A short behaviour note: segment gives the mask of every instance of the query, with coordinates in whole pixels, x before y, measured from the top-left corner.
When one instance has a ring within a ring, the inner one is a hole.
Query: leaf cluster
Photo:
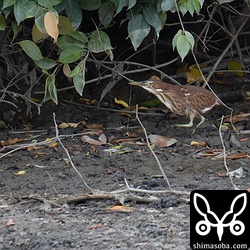
[[[92,0],[0,0],[0,30],[5,31],[12,28],[13,34],[12,41],[15,41],[32,60],[34,63],[47,77],[45,85],[45,92],[44,101],[51,99],[56,103],[58,102],[56,86],[56,77],[61,67],[66,76],[71,78],[77,92],[82,95],[84,89],[85,81],[86,62],[89,55],[93,53],[105,53],[110,60],[114,60],[113,49],[109,35],[106,31],[109,27],[113,25],[117,16],[122,14],[122,19],[119,25],[126,25],[128,36],[135,51],[139,48],[143,41],[148,35],[152,28],[155,32],[157,40],[166,22],[168,12],[174,13],[179,12],[184,15],[188,12],[192,16],[199,13],[203,4],[203,0]],[[173,40],[173,48],[176,47],[178,52],[183,60],[189,51],[194,45],[194,39],[191,33],[183,29],[176,34]],[[93,20],[94,28],[87,32],[82,31],[83,22],[85,13],[98,16],[98,24]],[[24,30],[26,21],[32,24],[30,38],[32,39],[22,38],[19,33]],[[44,53],[43,45],[45,40],[54,44],[50,53]]]

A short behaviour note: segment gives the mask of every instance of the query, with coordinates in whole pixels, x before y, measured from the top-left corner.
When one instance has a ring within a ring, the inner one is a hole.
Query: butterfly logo
[[[217,215],[212,211],[210,210],[210,206],[206,198],[202,195],[198,193],[195,193],[193,199],[193,203],[196,210],[204,219],[203,219],[196,223],[195,229],[198,234],[202,236],[208,235],[212,227],[217,228],[217,234],[220,242],[222,240],[223,232],[224,234],[224,229],[225,227],[229,227],[230,231],[233,235],[238,236],[242,234],[245,230],[245,226],[242,221],[236,219],[243,212],[246,207],[247,203],[247,197],[246,193],[239,194],[239,195],[234,198],[231,204],[230,209],[230,210],[225,213],[220,220]],[[237,208],[236,209],[235,204],[240,202],[240,199],[243,199],[243,204],[241,208]],[[205,209],[204,208],[204,206],[199,208],[198,203],[199,198],[204,205],[205,203]],[[231,221],[227,223],[224,223],[228,216],[229,216],[233,217]],[[209,221],[209,217],[215,220],[213,222]],[[234,211],[237,210],[238,209],[238,211]],[[201,211],[205,210],[207,211]]]

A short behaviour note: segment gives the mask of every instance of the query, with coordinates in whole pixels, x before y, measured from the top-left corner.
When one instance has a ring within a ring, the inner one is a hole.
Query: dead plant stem
[[[64,150],[69,160],[71,165],[76,172],[78,174],[82,181],[84,185],[87,190],[88,191],[92,191],[91,187],[90,187],[84,179],[82,175],[75,166],[68,151],[64,145],[63,144],[59,136],[58,126],[57,125],[55,117],[56,117],[55,113],[53,113],[53,119],[55,127],[56,138],[58,142],[59,142],[61,146]]]
[[[223,160],[224,166],[226,170],[232,185],[235,190],[237,189],[237,188],[233,181],[232,177],[230,173],[227,165],[226,154],[226,150],[223,139],[222,134],[222,126],[224,118],[224,114],[221,119],[219,130],[219,136],[221,141],[223,152]]]
[[[138,111],[138,105],[136,105],[136,118],[138,121],[144,132],[145,137],[146,139],[147,145],[152,154],[153,155],[162,174],[164,179],[166,182],[171,192],[172,191],[173,191],[170,183],[168,178],[165,173],[158,158],[153,150],[151,146],[148,138],[146,129],[143,125],[140,119],[139,120]]]

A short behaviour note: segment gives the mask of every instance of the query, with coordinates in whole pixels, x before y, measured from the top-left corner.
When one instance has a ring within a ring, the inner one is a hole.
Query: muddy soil
[[[180,196],[173,194],[153,194],[162,201],[153,203],[137,202],[128,200],[123,204],[132,208],[131,210],[108,210],[115,205],[120,205],[119,201],[112,199],[97,199],[65,204],[59,197],[82,195],[85,191],[83,181],[69,163],[66,153],[58,143],[56,146],[30,150],[24,149],[15,151],[0,159],[0,249],[33,249],[37,250],[56,249],[122,249],[189,249],[189,205],[187,196]],[[69,152],[75,166],[91,188],[106,191],[112,191],[124,188],[126,179],[129,185],[134,188],[152,190],[165,190],[169,188],[162,177],[155,159],[151,154],[145,142],[145,137],[134,115],[128,117],[112,111],[72,104],[62,104],[55,106],[51,104],[43,107],[41,115],[31,122],[35,125],[32,130],[42,129],[44,132],[17,134],[13,133],[21,130],[5,131],[1,132],[1,140],[6,140],[10,138],[26,138],[38,135],[35,139],[39,141],[55,137],[55,133],[52,112],[56,113],[57,123],[86,121],[87,124],[102,124],[104,133],[108,139],[113,139],[110,144],[98,145],[91,145],[82,141],[81,136],[76,134],[87,130],[83,124],[75,128],[59,129],[60,135],[76,135],[63,138],[62,142]],[[198,189],[233,189],[229,178],[225,176],[224,161],[213,156],[201,156],[211,149],[222,149],[218,129],[219,121],[217,121],[226,110],[222,107],[217,107],[207,115],[207,121],[191,136],[192,129],[172,127],[176,123],[184,123],[189,121],[185,117],[173,116],[159,111],[150,116],[151,111],[139,116],[149,134],[158,134],[174,138],[179,141],[172,146],[163,148],[155,147],[154,150],[170,182],[173,189],[188,192]],[[227,164],[230,171],[243,168],[243,175],[239,178],[233,177],[234,184],[241,189],[246,189],[250,187],[250,158],[240,158],[232,160],[228,159]],[[223,139],[227,152],[232,155],[244,152],[250,156],[250,140],[239,140],[250,135],[236,135],[234,140],[230,137],[230,133],[223,133]],[[104,151],[118,144],[115,140],[127,138],[127,132],[140,139],[123,142],[126,153],[112,153]],[[242,103],[234,103],[235,113],[250,111],[250,101]],[[191,146],[192,141],[206,142],[207,147]],[[244,121],[239,125],[246,130],[250,130],[250,121]],[[24,170],[26,174],[16,175],[20,171]],[[149,195],[136,193],[144,198]],[[93,138],[99,138],[94,134],[88,134]],[[7,153],[7,149],[0,154]],[[48,202],[53,201],[53,206]]]

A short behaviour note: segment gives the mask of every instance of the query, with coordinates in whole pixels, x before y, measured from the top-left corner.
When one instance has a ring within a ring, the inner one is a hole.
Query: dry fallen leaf
[[[245,121],[249,120],[250,113],[240,113],[242,114],[238,114],[231,117],[233,118],[227,117],[229,118],[224,119],[224,122],[231,122],[231,119],[233,123],[239,122],[241,121]]]
[[[80,98],[81,101],[86,105],[93,105],[97,103],[98,102],[94,99]]]
[[[99,156],[100,154],[99,149],[98,151],[98,147],[97,149],[93,144],[90,149],[90,150],[89,154],[90,153],[93,155]]]
[[[39,150],[40,149],[45,148],[42,146],[29,146],[28,148],[27,146],[27,151]]]
[[[97,229],[105,227],[109,227],[107,225],[101,224],[95,224],[97,225],[93,225],[89,227],[87,228],[89,229]]]
[[[86,124],[85,127],[89,129],[102,129],[103,128],[103,124]]]
[[[107,143],[107,138],[105,134],[103,132],[98,138],[98,140],[104,143],[104,144]]]
[[[186,73],[187,77],[187,81],[188,83],[196,81],[200,81],[202,84],[204,81],[201,74],[199,69],[198,69],[197,65],[192,65],[187,69],[189,69]]]
[[[58,126],[58,128],[63,129],[70,127],[74,128],[78,127],[79,124],[82,124],[82,122],[74,123],[69,123],[71,122],[67,123],[64,122],[62,123]]]
[[[113,99],[116,101],[114,102],[123,106],[123,107],[128,108],[129,106],[126,102],[122,100],[118,100],[117,98]]]
[[[6,141],[1,141],[0,144],[2,146],[6,146],[15,144],[19,142],[24,142],[28,140],[29,139],[21,138],[13,138],[15,139],[10,139]]]
[[[192,141],[191,144],[191,146],[198,146],[205,147],[206,146],[206,142],[202,142]]]
[[[13,219],[9,219],[8,222],[5,223],[6,226],[11,226],[15,225],[15,221],[14,223]]]
[[[161,147],[168,147],[178,142],[175,138],[170,138],[165,136],[157,135],[150,134],[148,137],[151,143],[152,143],[156,146]]]
[[[116,205],[117,206],[108,207],[107,210],[115,211],[128,212],[135,212],[137,209],[134,207],[130,207],[126,206]]]
[[[232,155],[226,155],[226,159],[236,160],[237,159],[246,158],[250,158],[250,157],[247,153],[241,152],[243,153],[240,153]],[[216,156],[212,159],[219,160],[223,160],[224,158],[225,157],[221,154]]]
[[[47,156],[48,154],[44,152],[35,152],[33,156],[34,159],[37,159],[38,157]]]
[[[18,175],[16,176],[21,175],[22,175],[26,173],[26,172],[27,171],[24,170],[14,173],[14,175]]]
[[[83,135],[81,138],[82,141],[85,142],[86,142],[93,145],[101,145],[106,144],[98,140],[96,140],[92,138],[87,135]]]

